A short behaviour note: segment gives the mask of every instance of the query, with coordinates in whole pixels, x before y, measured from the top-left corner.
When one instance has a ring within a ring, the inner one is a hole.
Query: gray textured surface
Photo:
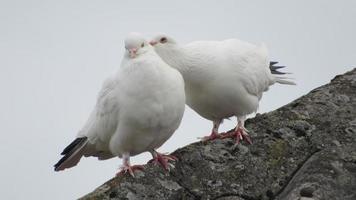
[[[247,128],[251,134],[254,144],[249,146],[244,143],[237,145],[230,139],[218,140],[206,143],[198,142],[176,150],[173,154],[179,158],[174,170],[165,173],[159,166],[147,165],[144,172],[138,172],[135,178],[127,176],[114,178],[81,199],[217,199],[221,200],[294,199],[316,200],[321,199],[356,199],[356,68],[352,71],[333,79],[331,83],[313,90],[308,94],[285,106],[272,112],[256,116],[246,122]]]

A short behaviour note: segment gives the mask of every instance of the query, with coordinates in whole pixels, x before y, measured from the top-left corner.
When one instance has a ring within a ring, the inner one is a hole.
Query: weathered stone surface
[[[166,172],[159,167],[150,164],[146,166],[145,171],[137,173],[135,178],[127,176],[114,178],[81,199],[208,199],[231,200],[262,200],[273,199],[308,200],[334,199],[347,200],[356,199],[356,69],[345,74],[335,77],[331,83],[313,90],[308,94],[281,108],[266,114],[258,114],[255,118],[247,120],[246,125],[251,134],[254,144],[249,146],[244,143],[237,145],[230,139],[216,140],[205,144],[201,142],[194,143],[177,150],[173,154],[179,158],[173,170]]]
[[[355,144],[343,146],[326,148],[316,153],[311,157],[307,161],[292,179],[289,184],[277,199],[299,199],[299,197],[307,197],[315,199],[331,199],[356,200],[356,157]]]

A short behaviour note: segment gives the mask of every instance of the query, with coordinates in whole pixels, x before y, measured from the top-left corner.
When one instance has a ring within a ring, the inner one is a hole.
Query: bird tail
[[[63,170],[67,168],[70,168],[74,166],[79,162],[81,158],[84,154],[85,149],[86,145],[87,147],[88,141],[87,137],[79,137],[81,138],[77,138],[65,148],[61,154],[63,157],[54,165],[55,171],[59,171]]]
[[[289,79],[293,79],[291,78],[282,76],[278,76],[281,75],[290,74],[290,73],[278,71],[278,69],[285,68],[285,66],[277,66],[275,65],[279,63],[275,61],[271,61],[269,67],[271,72],[274,76],[277,83],[291,85],[295,85],[297,84]]]

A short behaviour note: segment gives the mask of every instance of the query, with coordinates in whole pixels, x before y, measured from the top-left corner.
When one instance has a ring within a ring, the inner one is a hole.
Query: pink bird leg
[[[122,166],[120,171],[116,174],[116,176],[120,176],[125,174],[128,173],[133,177],[134,177],[134,171],[138,171],[137,170],[141,171],[145,168],[144,167],[143,165],[135,165],[131,166],[130,163],[130,158],[129,154],[123,154],[123,166]]]

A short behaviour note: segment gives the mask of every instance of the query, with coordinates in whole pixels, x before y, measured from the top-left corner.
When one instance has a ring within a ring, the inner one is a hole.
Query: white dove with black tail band
[[[147,151],[151,152],[153,158],[152,162],[161,164],[165,169],[169,169],[170,164],[169,161],[177,159],[173,156],[161,154],[155,150],[171,137],[180,124],[184,112],[185,102],[184,82],[180,73],[175,69],[166,64],[156,53],[151,45],[138,33],[131,33],[125,40],[125,47],[126,49],[121,66],[117,75],[107,80],[99,93],[96,105],[84,127],[82,128],[77,137],[70,145],[63,150],[62,154],[64,157],[55,164],[55,171],[58,171],[75,166],[80,160],[82,156],[94,156],[101,160],[117,157],[123,158],[123,165],[122,170],[119,174],[129,172],[132,176],[135,170],[141,170],[144,168],[140,165],[130,166],[130,157]]]

